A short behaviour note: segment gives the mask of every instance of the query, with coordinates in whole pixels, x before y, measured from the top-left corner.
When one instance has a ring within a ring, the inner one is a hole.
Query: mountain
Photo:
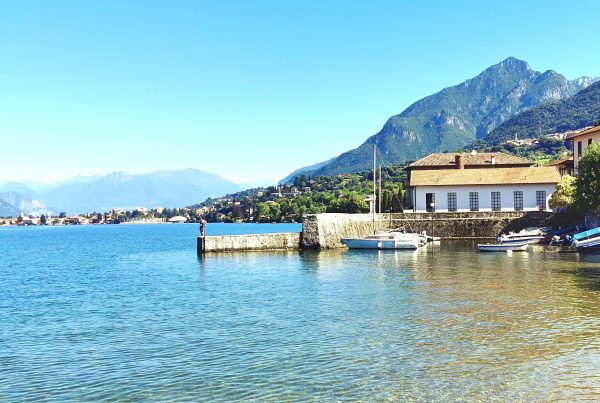
[[[77,182],[59,186],[42,194],[42,199],[56,211],[65,211],[69,213],[75,213],[95,211],[105,211],[114,208],[120,208],[129,209],[137,207],[176,207],[194,204],[211,196],[215,196],[240,190],[240,186],[213,174],[193,169],[175,171],[160,171],[146,174],[130,175],[124,172],[115,172],[92,181]]]
[[[46,206],[39,198],[39,196],[28,184],[19,182],[7,182],[0,185],[0,217],[13,216],[13,217],[17,216],[22,212],[29,215],[30,214],[36,215],[47,214],[48,210]]]
[[[518,133],[519,138],[538,137],[545,134],[559,133],[591,126],[600,120],[600,82],[595,82],[571,97],[566,99],[541,105],[537,107],[523,112],[505,122],[490,133],[484,139],[485,143],[497,144],[512,138]]]
[[[273,186],[274,182],[274,180],[270,179],[265,179],[263,180],[251,181],[239,183],[239,186],[243,189],[248,189],[265,188],[271,186]]]
[[[3,195],[3,194],[0,193],[0,217],[16,217],[19,215],[21,211],[16,207],[7,202],[2,199]]]
[[[66,181],[45,185],[40,192],[35,192],[25,184],[13,182],[3,184],[0,188],[0,216],[15,215],[21,213],[38,215],[49,211],[55,214],[64,211],[70,214],[96,211],[100,212],[116,208],[130,209],[138,207],[180,207],[194,204],[213,196],[217,196],[241,190],[240,186],[213,174],[193,169],[161,171],[146,174],[130,175],[124,172],[115,172],[105,176],[89,177],[77,177]]]
[[[331,162],[336,158],[333,158],[326,161],[318,163],[298,169],[279,181],[279,185],[283,185],[293,183],[294,178],[302,174],[306,174],[307,176],[311,176],[314,172]]]
[[[79,175],[65,180],[53,182],[48,184],[42,184],[35,187],[31,186],[33,189],[39,192],[43,192],[51,190],[61,186],[73,184],[87,183],[95,181],[101,178],[103,175],[94,175],[88,176]]]
[[[459,149],[478,139],[484,138],[497,127],[518,113],[544,103],[561,100],[572,96],[595,80],[588,77],[584,77],[571,81],[551,69],[543,73],[532,70],[526,62],[510,56],[505,60],[484,70],[481,74],[458,85],[446,88],[439,92],[415,102],[401,113],[390,118],[378,133],[370,137],[359,147],[344,153],[312,172],[312,176],[331,175],[368,169],[371,163],[372,147],[376,144],[382,157],[386,163],[400,163],[420,158],[431,153]]]
[[[4,191],[0,193],[0,217],[12,216],[15,217],[21,213],[37,215],[48,214],[48,210],[43,202],[34,197],[32,193],[21,193],[17,191]]]
[[[35,193],[31,186],[25,183],[19,182],[7,182],[0,185],[0,192],[4,193],[9,192],[13,192],[20,193],[26,195],[32,195]]]

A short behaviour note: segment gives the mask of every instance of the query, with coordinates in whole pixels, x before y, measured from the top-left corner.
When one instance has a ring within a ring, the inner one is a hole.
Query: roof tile
[[[416,170],[411,172],[410,179],[410,186],[451,186],[474,185],[503,185],[526,184],[555,184],[560,182],[561,178],[556,167],[527,167],[505,168],[471,169]]]
[[[457,155],[462,155],[465,167],[472,166],[492,166],[492,157],[495,157],[495,166],[510,165],[533,165],[534,163],[528,159],[504,153],[478,153],[474,154],[470,153],[434,153],[417,161],[410,165],[410,167],[455,167],[455,160]]]

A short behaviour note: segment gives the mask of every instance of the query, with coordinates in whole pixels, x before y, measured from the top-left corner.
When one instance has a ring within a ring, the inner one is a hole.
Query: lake
[[[199,258],[196,253],[197,224],[0,228],[0,401],[164,400],[290,400],[330,401],[341,400],[547,400],[600,399],[600,254],[552,253],[537,245],[527,253],[478,254],[475,241],[446,241],[414,251],[247,252],[215,254]],[[207,235],[261,232],[300,231],[299,225],[208,224]]]

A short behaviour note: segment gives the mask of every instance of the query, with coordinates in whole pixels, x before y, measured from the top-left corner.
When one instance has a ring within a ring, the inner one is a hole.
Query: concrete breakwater
[[[288,233],[277,233],[257,234],[217,236],[197,237],[197,248],[199,253],[210,252],[240,251],[245,250],[249,251],[256,250],[298,250],[300,247],[301,233],[297,232],[292,232]]]
[[[543,226],[550,213],[543,212],[473,212],[469,213],[413,213],[381,214],[375,225],[371,214],[349,214],[327,213],[304,216],[302,233],[253,234],[247,235],[209,236],[205,238],[198,237],[198,253],[230,251],[323,249],[342,248],[341,238],[362,237],[372,234],[375,230],[385,230],[403,228],[408,232],[426,232],[446,239],[477,238],[494,238],[502,232],[515,231],[532,226]]]

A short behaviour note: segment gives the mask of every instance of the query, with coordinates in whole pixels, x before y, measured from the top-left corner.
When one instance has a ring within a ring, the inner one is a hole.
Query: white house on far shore
[[[433,154],[408,166],[409,178],[409,201],[413,206],[413,212],[463,212],[486,211],[548,211],[548,201],[561,179],[560,175],[556,167],[534,167],[532,162],[526,159],[500,153],[449,153],[445,154]]]

